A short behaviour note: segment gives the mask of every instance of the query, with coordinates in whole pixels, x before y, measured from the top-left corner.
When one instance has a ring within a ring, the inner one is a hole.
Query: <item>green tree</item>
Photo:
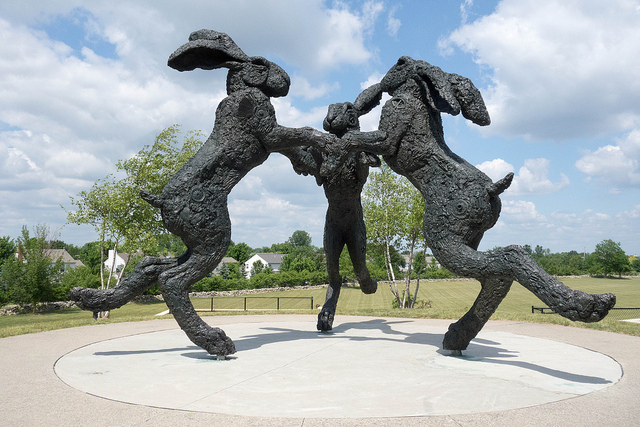
[[[370,242],[382,249],[387,276],[390,283],[390,289],[396,299],[399,308],[404,308],[410,306],[407,302],[409,297],[409,292],[405,291],[402,297],[399,292],[391,255],[391,248],[409,248],[412,255],[416,245],[422,237],[422,220],[424,213],[424,206],[422,198],[412,185],[406,179],[394,173],[384,162],[378,172],[371,172],[363,190],[363,210],[367,231],[367,237]],[[407,281],[404,288],[408,290],[409,282]]]
[[[0,264],[6,259],[14,255],[16,248],[15,242],[8,236],[3,236],[5,237],[0,237]]]
[[[355,281],[356,277],[355,276],[355,270],[353,266],[350,255],[345,244],[342,250],[339,260],[339,271],[343,281]]]
[[[2,267],[6,260],[14,256],[16,248],[15,243],[9,236],[0,237],[0,276],[2,272]],[[8,302],[8,295],[7,290],[0,280],[0,306]]]
[[[295,248],[298,247],[311,246],[312,239],[310,235],[306,231],[302,230],[296,230],[292,235],[287,241],[286,243],[288,243]]]
[[[291,271],[301,272],[305,271],[310,272],[319,272],[326,271],[326,265],[324,255],[311,252],[293,252],[295,253],[288,254],[283,258],[280,271],[284,272]]]
[[[0,277],[0,283],[10,301],[20,305],[31,304],[35,313],[38,303],[56,299],[56,288],[59,284],[64,270],[64,263],[60,260],[53,261],[49,253],[52,231],[45,225],[39,225],[34,228],[34,236],[31,237],[27,227],[23,227],[21,237],[17,239],[18,256],[6,258]]]
[[[68,300],[70,290],[75,287],[94,288],[100,288],[100,276],[93,272],[91,268],[86,265],[66,270],[62,276],[60,284],[56,289],[55,296],[55,300]]]
[[[287,242],[283,243],[275,243],[270,246],[266,246],[259,248],[257,248],[252,252],[257,253],[267,253],[284,254],[288,254],[292,252],[294,248],[290,243]]]
[[[603,241],[596,245],[596,248],[593,254],[595,264],[601,268],[605,275],[609,275],[612,273],[617,272],[621,276],[622,272],[628,271],[629,265],[629,258],[622,249],[619,243],[609,239]]]
[[[93,225],[100,237],[100,265],[103,265],[106,245],[109,240],[115,253],[120,246],[124,251],[132,252],[139,249],[146,254],[155,254],[159,248],[158,237],[167,234],[161,220],[159,211],[144,201],[139,195],[139,190],[143,188],[152,193],[160,193],[168,181],[199,148],[202,144],[202,135],[196,132],[186,132],[182,145],[177,142],[180,134],[179,126],[171,126],[163,131],[157,136],[154,144],[145,146],[133,158],[117,161],[117,170],[125,174],[124,178],[116,179],[112,174],[94,184],[89,191],[81,191],[71,202],[74,209],[68,212],[68,223],[87,224]],[[111,287],[113,281],[119,282],[127,266],[116,274],[112,264],[105,279],[104,269],[100,269],[102,290]]]
[[[89,242],[85,244],[81,247],[78,255],[78,259],[82,261],[84,265],[88,267],[93,274],[99,275],[100,271],[103,267],[102,263],[104,256],[101,249],[101,241],[96,241],[94,242]],[[105,247],[113,247],[113,242],[105,242]]]
[[[223,263],[219,270],[220,276],[224,279],[229,279],[230,274],[230,270],[228,265],[227,263]]]
[[[234,258],[238,263],[243,264],[250,258],[252,253],[252,249],[244,242],[241,242],[237,244],[231,244],[227,250],[226,256]]]
[[[167,256],[178,256],[186,251],[186,246],[182,240],[177,236],[170,233],[165,233],[157,236],[158,244],[158,253]]]
[[[244,263],[240,264],[241,263],[227,263],[229,264],[225,264],[229,269],[229,275],[228,279],[231,280],[246,280],[245,270]]]
[[[409,251],[409,259],[405,281],[405,289],[403,296],[402,307],[414,308],[417,297],[420,284],[420,277],[422,270],[422,262],[417,272],[417,279],[415,293],[411,299],[410,284],[412,273],[412,265],[416,249],[421,243],[423,248],[422,253],[426,252],[427,248],[423,233],[423,223],[425,208],[425,204],[424,199],[419,191],[411,185],[408,185],[406,189],[407,211],[407,221],[405,231],[405,237],[408,243]]]
[[[532,254],[532,258],[538,262],[543,258],[546,256],[550,255],[550,249],[546,248],[546,249],[539,245],[536,245],[536,246]]]
[[[383,245],[372,243],[367,243],[367,257],[368,261],[367,265],[371,275],[378,280],[388,280],[387,250]],[[391,266],[395,275],[399,277],[401,273],[401,267],[405,266],[405,260],[393,245],[388,248],[388,249]]]
[[[258,260],[253,263],[251,268],[250,275],[252,277],[256,275],[257,274],[259,274],[264,270],[265,266],[261,261]]]

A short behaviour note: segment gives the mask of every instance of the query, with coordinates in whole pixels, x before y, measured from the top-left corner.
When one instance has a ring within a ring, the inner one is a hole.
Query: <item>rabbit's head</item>
[[[368,88],[359,95],[355,102],[356,109],[367,112],[379,103],[383,91],[392,95],[407,85],[419,88],[423,101],[439,113],[447,113],[455,116],[461,112],[464,117],[479,125],[484,126],[490,124],[489,115],[480,92],[469,79],[456,74],[446,73],[439,68],[421,60],[415,60],[407,56],[403,56],[393,65],[380,82]]]
[[[227,67],[230,71],[227,80],[227,91],[230,93],[248,86],[258,88],[268,96],[273,97],[287,96],[290,84],[290,79],[287,73],[276,64],[261,57],[248,57],[227,34],[211,30],[200,30],[191,34],[188,42],[177,49],[170,57],[168,61],[169,66],[179,71],[189,71],[198,68],[209,70]]]
[[[342,103],[336,103],[329,106],[327,114],[323,122],[323,129],[331,133],[340,136],[344,135],[348,131],[360,129],[358,117],[359,116],[358,111],[351,102],[344,102]]]

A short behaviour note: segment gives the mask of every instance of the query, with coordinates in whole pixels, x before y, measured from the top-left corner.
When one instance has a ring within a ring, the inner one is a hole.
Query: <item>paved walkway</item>
[[[217,361],[192,344],[172,320],[89,326],[0,339],[1,378],[0,397],[1,425],[157,425],[290,425],[294,426],[355,425],[465,425],[601,425],[618,426],[636,425],[640,415],[640,338],[583,329],[518,322],[491,321],[460,359],[438,349],[450,321],[339,316],[332,334],[317,334],[312,316],[279,315],[204,317],[209,323],[223,328],[234,340],[239,351],[231,360]]]

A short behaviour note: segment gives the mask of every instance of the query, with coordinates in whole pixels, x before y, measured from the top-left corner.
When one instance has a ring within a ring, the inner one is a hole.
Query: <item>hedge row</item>
[[[220,276],[207,277],[191,286],[191,291],[197,292],[221,291],[247,289],[274,288],[283,287],[306,286],[314,286],[328,283],[328,274],[325,272],[313,272],[303,271],[301,272],[291,271],[276,273],[260,273],[253,276],[250,280],[244,279],[224,279]]]

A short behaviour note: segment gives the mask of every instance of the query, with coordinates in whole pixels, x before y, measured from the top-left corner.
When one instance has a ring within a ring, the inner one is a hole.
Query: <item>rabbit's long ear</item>
[[[470,79],[463,77],[459,75],[445,72],[439,68],[429,64],[424,61],[420,61],[420,64],[416,68],[420,83],[427,88],[432,99],[434,106],[438,111],[454,115],[462,113],[464,117],[479,125],[484,126],[490,124],[490,120],[489,115],[479,90],[473,84]]]
[[[415,61],[419,64],[416,65],[417,81],[423,87],[433,106],[440,112],[456,115],[460,113],[461,108],[456,98],[454,90],[448,78],[448,74],[443,71],[438,67],[432,65],[424,61]]]
[[[380,83],[377,83],[369,87],[359,94],[357,98],[354,102],[354,106],[358,116],[364,115],[369,112],[379,104],[381,100],[383,91]]]
[[[179,71],[189,71],[198,68],[209,70],[224,67],[229,68],[233,68],[239,63],[244,63],[249,61],[250,59],[235,43],[227,34],[211,30],[202,30],[194,32],[189,36],[189,42],[179,47],[176,51],[172,53],[168,61],[169,66]]]
[[[489,125],[491,121],[484,101],[480,92],[473,84],[470,79],[461,76],[456,74],[448,74],[448,79],[454,92],[456,98],[460,104],[462,113],[464,117],[481,126]]]

